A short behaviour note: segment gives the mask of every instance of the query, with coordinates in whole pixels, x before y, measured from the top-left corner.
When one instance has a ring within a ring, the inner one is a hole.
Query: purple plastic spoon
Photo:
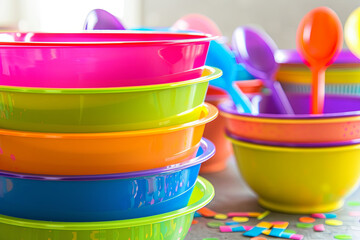
[[[86,30],[125,30],[125,28],[121,22],[115,16],[108,12],[102,9],[95,9],[90,12],[89,13],[86,18],[84,28]]]
[[[234,32],[232,42],[232,47],[238,62],[244,64],[245,69],[251,74],[256,77],[263,80],[265,86],[271,90],[273,101],[281,114],[295,114],[286,95],[283,90],[279,82],[273,80],[278,68],[278,64],[275,60],[274,55],[277,49],[276,45],[270,37],[264,31],[251,27],[238,27]]]

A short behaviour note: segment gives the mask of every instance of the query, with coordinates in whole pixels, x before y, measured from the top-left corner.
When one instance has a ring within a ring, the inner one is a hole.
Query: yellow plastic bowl
[[[248,184],[259,196],[259,203],[264,207],[271,210],[289,213],[304,214],[318,212],[327,212],[335,210],[342,207],[345,197],[358,187],[360,176],[360,144],[339,147],[319,148],[299,148],[277,147],[253,144],[231,139],[239,169],[244,179]]]

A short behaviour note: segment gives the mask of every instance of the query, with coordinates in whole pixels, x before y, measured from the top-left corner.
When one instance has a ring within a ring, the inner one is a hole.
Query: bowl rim
[[[208,204],[212,200],[214,196],[214,188],[209,181],[199,176],[195,185],[195,189],[196,188],[204,194],[199,200],[192,204],[180,209],[173,211],[165,213],[147,217],[130,219],[114,221],[92,222],[54,222],[44,221],[30,220],[11,217],[0,215],[0,223],[17,226],[31,228],[41,229],[64,230],[64,231],[77,230],[109,229],[127,228],[130,227],[157,223],[169,220],[186,215],[192,213]]]
[[[360,110],[356,111],[352,111],[337,113],[328,113],[315,115],[307,114],[285,115],[287,114],[274,114],[262,113],[255,115],[248,113],[239,113],[234,109],[230,108],[234,105],[230,99],[219,104],[218,106],[221,115],[229,118],[246,120],[247,121],[270,122],[281,122],[285,121],[291,123],[298,123],[299,125],[299,120],[306,120],[306,123],[312,123],[312,121],[319,122],[319,121],[324,122],[334,122],[356,120],[360,120]],[[348,96],[342,95],[328,94],[325,96],[334,97],[339,97],[343,98],[350,99],[360,100],[360,96]],[[293,93],[292,96],[307,96],[310,94]]]
[[[129,131],[113,132],[91,133],[55,133],[37,132],[23,131],[4,129],[0,129],[0,135],[10,136],[17,137],[40,138],[49,139],[71,139],[98,140],[108,138],[134,137],[149,135],[154,134],[164,134],[178,131],[186,129],[192,127],[196,127],[207,123],[215,119],[218,115],[218,109],[214,106],[208,103],[204,103],[199,107],[202,107],[204,112],[207,114],[199,119],[189,122],[177,125],[170,126],[157,128],[146,129]]]
[[[319,147],[310,148],[308,147],[292,147],[274,146],[258,144],[252,143],[245,141],[238,140],[230,137],[231,136],[226,136],[227,139],[231,141],[231,143],[239,146],[239,145],[250,148],[255,149],[262,151],[284,152],[299,153],[299,152],[304,153],[322,153],[349,151],[353,150],[360,149],[360,144],[349,145],[343,146]]]
[[[0,35],[29,34],[30,36],[37,35],[43,35],[47,36],[52,35],[52,36],[59,35],[67,36],[72,35],[92,35],[96,36],[107,35],[116,35],[120,37],[122,35],[139,35],[137,36],[146,35],[155,35],[172,37],[179,37],[179,39],[174,39],[152,40],[146,41],[142,40],[125,41],[111,41],[83,42],[78,41],[76,42],[53,42],[45,41],[41,42],[7,41],[0,41],[0,44],[4,47],[9,46],[14,47],[30,46],[45,47],[54,46],[58,47],[81,46],[116,46],[123,45],[127,46],[132,45],[136,46],[141,45],[158,45],[177,44],[181,44],[203,42],[209,42],[218,38],[218,36],[213,36],[209,34],[192,32],[193,33],[185,33],[154,31],[155,32],[132,30],[120,30],[122,31],[114,30],[90,30],[83,30],[85,31],[73,32],[38,32],[34,31],[24,32],[19,31],[9,32],[1,32]]]
[[[198,147],[204,149],[202,154],[187,161],[159,168],[143,170],[139,171],[129,172],[110,174],[86,175],[51,175],[37,174],[19,173],[4,171],[0,171],[0,177],[4,177],[36,180],[53,181],[88,181],[111,180],[126,179],[131,178],[135,178],[154,175],[157,174],[167,174],[182,170],[202,163],[206,161],[210,158],[215,154],[215,147],[213,143],[206,138],[202,138],[199,144],[201,145]]]
[[[360,139],[355,139],[347,141],[339,142],[311,142],[311,143],[283,142],[270,141],[255,139],[251,139],[244,137],[237,136],[237,135],[230,132],[230,131],[226,130],[226,136],[232,139],[244,142],[261,145],[267,146],[280,147],[284,147],[305,148],[318,148],[329,147],[348,146],[353,145],[360,144]]]
[[[298,64],[305,65],[304,60],[303,62],[302,58],[296,49],[278,49],[275,54],[276,62],[282,65],[293,64]],[[355,56],[351,51],[347,49],[343,49],[339,54],[336,60],[332,63],[333,65],[342,64],[358,64],[360,63],[360,59]]]
[[[222,71],[220,69],[208,66],[204,66],[203,72],[203,76],[194,79],[176,82],[160,84],[144,85],[139,86],[119,87],[115,88],[111,87],[107,88],[48,88],[28,87],[8,86],[4,85],[0,85],[0,92],[30,93],[37,94],[62,94],[66,95],[79,94],[97,94],[102,93],[106,94],[115,93],[125,93],[147,91],[151,91],[182,87],[201,83],[206,82],[218,78],[222,75]]]

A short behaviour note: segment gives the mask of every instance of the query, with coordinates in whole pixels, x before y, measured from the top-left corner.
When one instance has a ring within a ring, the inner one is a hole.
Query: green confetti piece
[[[353,206],[351,207],[356,206],[360,206],[360,201],[351,201],[347,202],[348,207],[349,206]]]
[[[312,228],[313,226],[313,224],[309,223],[298,223],[297,222],[296,227],[301,228]]]
[[[352,239],[352,236],[348,235],[335,235],[334,238],[337,239],[341,240],[345,240],[348,239],[346,240]]]
[[[287,233],[292,234],[296,234],[296,231],[291,229],[285,229],[284,232]]]
[[[218,227],[223,226],[226,225],[222,222],[216,221],[211,221],[213,222],[208,222],[207,225],[208,227],[213,228],[220,228]]]

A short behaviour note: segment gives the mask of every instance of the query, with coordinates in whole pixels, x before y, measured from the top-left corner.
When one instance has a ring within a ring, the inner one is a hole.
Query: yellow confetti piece
[[[222,220],[226,220],[228,218],[227,215],[223,214],[216,214],[214,217],[214,219]]]
[[[258,227],[270,228],[274,225],[272,223],[266,222],[261,222],[256,225]]]
[[[267,216],[272,212],[269,211],[265,211],[265,212],[258,216],[257,217],[258,220],[261,220]]]
[[[329,219],[325,221],[325,224],[332,226],[339,226],[343,225],[343,222],[339,220],[333,219]]]
[[[242,223],[250,221],[249,220],[249,218],[245,217],[233,217],[232,220],[236,222]]]

